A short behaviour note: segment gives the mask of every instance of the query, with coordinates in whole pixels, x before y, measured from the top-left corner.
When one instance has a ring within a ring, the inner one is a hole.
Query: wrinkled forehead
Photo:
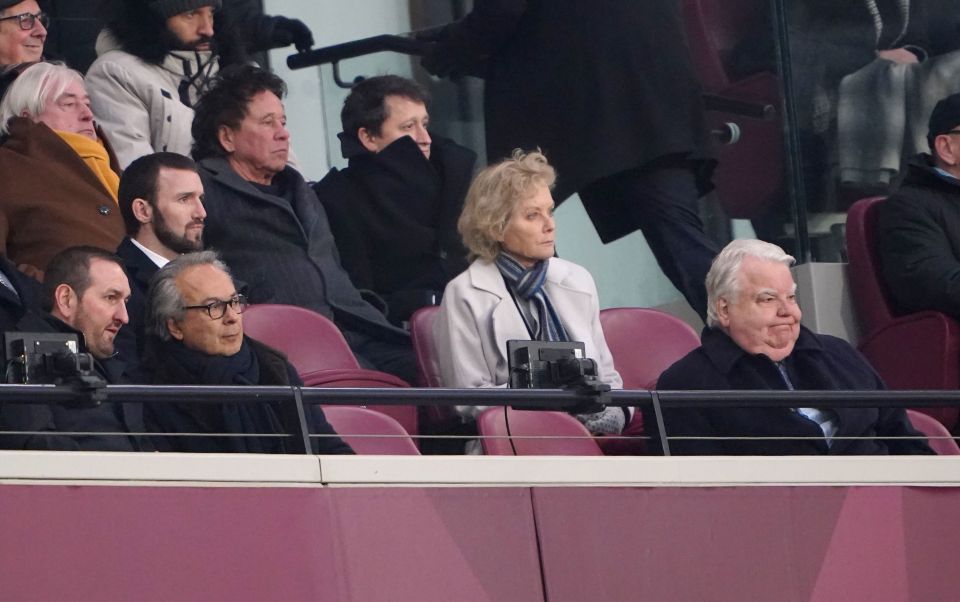
[[[789,267],[783,263],[777,261],[761,259],[754,257],[745,257],[741,263],[737,280],[741,292],[753,295],[763,292],[772,292],[778,294],[793,294],[796,290],[797,286]]]
[[[236,294],[236,289],[231,277],[225,272],[212,264],[203,264],[186,268],[176,279],[176,284],[182,295],[189,304],[200,303],[214,299],[225,300]]]

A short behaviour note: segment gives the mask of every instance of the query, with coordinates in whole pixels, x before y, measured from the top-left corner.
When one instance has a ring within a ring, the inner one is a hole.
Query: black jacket
[[[297,425],[292,424],[293,412],[287,412],[278,404],[247,404],[233,403],[211,404],[168,404],[150,404],[146,412],[147,425],[150,431],[176,433],[232,432],[267,434],[297,432]],[[263,437],[157,437],[157,442],[162,451],[210,453],[288,453],[289,447],[283,439]],[[181,385],[222,385],[225,383],[205,381],[198,373],[187,370],[176,356],[178,343],[160,343],[156,338],[150,338],[147,358],[153,363],[152,376],[154,384]],[[255,356],[259,377],[257,385],[301,386],[302,382],[295,370],[283,354],[246,336],[245,341]],[[332,435],[314,439],[314,452],[324,454],[353,454],[352,449],[338,437],[319,406],[313,406],[308,410],[311,434]]]
[[[453,63],[452,71],[482,76],[485,80],[485,106],[487,158],[491,163],[507,158],[515,148],[542,149],[559,174],[554,196],[559,202],[598,179],[642,166],[665,155],[703,156],[706,140],[699,86],[692,67],[679,12],[679,2],[672,0],[477,0],[470,15],[446,28],[435,48],[425,57],[424,64]],[[621,211],[600,212],[589,202],[585,206],[604,242],[629,233]]]
[[[42,284],[19,271],[13,263],[4,257],[0,256],[0,268],[17,291],[15,295],[5,287],[0,286],[0,334],[10,331],[17,331],[24,332],[34,330],[46,331],[47,327],[41,307]],[[5,347],[0,353],[0,357],[5,361]]]
[[[357,288],[372,290],[386,300],[395,324],[407,319],[413,311],[430,303],[431,294],[438,301],[448,281],[467,268],[466,252],[456,226],[471,179],[476,153],[449,140],[437,137],[433,139],[429,161],[410,136],[401,137],[379,153],[368,152],[354,137],[340,133],[344,153],[350,165],[342,170],[334,169],[313,187],[327,213],[343,266]]]
[[[151,278],[160,268],[126,237],[120,245],[116,252],[123,262],[131,289],[131,295],[127,305],[129,323],[122,328],[116,337],[115,344],[120,357],[126,364],[127,375],[133,383],[149,383],[149,365],[140,361],[144,354],[145,332],[145,314],[148,290]]]
[[[0,437],[0,447],[10,449],[75,450],[90,451],[152,451],[155,447],[147,437],[97,435],[98,432],[109,432],[146,433],[142,405],[138,403],[103,403],[92,407],[73,404],[0,404],[0,430],[50,432],[50,435],[12,435]],[[82,334],[49,314],[41,321],[31,321],[30,330],[38,332],[73,334],[78,335],[81,353],[86,351]],[[124,384],[124,363],[114,358],[96,361],[94,366],[98,374],[109,384]],[[56,431],[65,432],[83,432],[94,433],[87,435],[55,435]]]
[[[883,278],[897,311],[903,314],[925,310],[937,310],[960,319],[960,184],[934,171],[929,155],[922,155],[911,162],[907,175],[896,192],[881,204],[878,217],[877,242]]]
[[[670,447],[673,454],[736,455],[815,455],[932,454],[931,450],[923,440],[846,439],[842,437],[917,436],[902,408],[827,408],[836,414],[838,426],[832,445],[828,447],[818,424],[788,408],[704,408],[700,409],[669,409],[664,411],[665,427],[669,436],[732,437],[810,437],[814,439],[774,440],[670,440]],[[749,355],[722,331],[706,328],[702,336],[702,345],[668,368],[658,379],[657,390],[787,390],[786,385],[775,363],[763,355]],[[792,354],[783,361],[795,390],[883,390],[885,386],[879,377],[860,354],[843,340],[830,336],[818,335],[803,327]],[[653,446],[660,446],[655,417],[647,410],[644,417],[645,428],[651,433]]]

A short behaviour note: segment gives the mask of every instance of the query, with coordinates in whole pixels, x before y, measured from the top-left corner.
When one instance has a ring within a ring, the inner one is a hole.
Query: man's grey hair
[[[25,113],[32,118],[42,112],[49,101],[58,99],[73,82],[83,84],[83,75],[59,62],[41,62],[28,67],[10,84],[0,103],[0,136],[9,134],[9,120]]]
[[[749,256],[761,260],[781,263],[789,267],[795,263],[795,259],[776,245],[756,239],[739,239],[731,242],[716,256],[706,277],[707,303],[707,326],[714,328],[720,327],[716,306],[719,298],[736,299],[740,293],[740,270],[743,260]]]
[[[187,269],[198,266],[211,265],[232,277],[228,268],[215,251],[208,250],[180,255],[157,272],[152,279],[148,293],[145,330],[148,335],[154,335],[162,341],[168,341],[172,339],[167,324],[168,320],[181,321],[186,313],[183,308],[186,303],[180,290],[176,284],[176,279]]]

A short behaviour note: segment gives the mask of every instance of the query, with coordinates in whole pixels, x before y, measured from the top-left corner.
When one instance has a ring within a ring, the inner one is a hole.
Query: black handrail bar
[[[381,52],[393,52],[410,55],[422,55],[428,43],[408,37],[385,34],[375,36],[296,53],[287,57],[287,66],[292,70],[302,69],[329,63],[335,63],[343,60]]]
[[[520,405],[532,407],[561,409],[573,406],[585,399],[583,395],[568,390],[405,388],[336,388],[268,386],[181,386],[107,385],[106,400],[115,403],[221,403],[226,401],[245,403],[268,403],[293,401],[298,391],[304,404],[349,405],[353,404],[454,406],[459,405]],[[662,406],[673,408],[719,407],[723,408],[788,407],[822,406],[829,407],[960,407],[960,390],[818,391],[726,391],[655,391]],[[50,385],[6,385],[0,385],[0,403],[30,404],[34,403],[68,403],[82,398],[82,394],[68,387],[57,387]],[[609,393],[608,406],[651,406],[653,394],[647,390],[616,390]]]

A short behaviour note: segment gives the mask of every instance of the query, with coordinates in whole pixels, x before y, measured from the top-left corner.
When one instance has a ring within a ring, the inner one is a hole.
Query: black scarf
[[[228,357],[208,355],[188,348],[178,341],[164,343],[160,347],[162,361],[168,363],[172,369],[162,370],[168,374],[179,373],[178,383],[168,380],[163,384],[206,385],[258,385],[260,380],[259,361],[250,344],[245,338],[238,353]],[[285,432],[272,406],[258,403],[223,403],[219,404],[193,404],[179,408],[181,413],[189,415],[196,424],[196,432],[235,433],[257,433],[268,434]],[[276,453],[284,451],[282,440],[262,437],[231,437],[216,439],[215,449],[206,448],[195,450],[186,449],[182,451],[223,451],[241,453]]]

